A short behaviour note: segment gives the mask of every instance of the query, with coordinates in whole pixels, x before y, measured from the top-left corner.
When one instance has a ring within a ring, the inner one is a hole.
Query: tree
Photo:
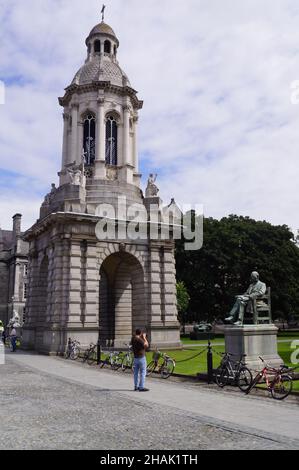
[[[204,223],[204,244],[202,249],[197,251],[184,251],[184,240],[179,240],[176,246],[177,280],[184,283],[190,295],[190,302],[188,310],[188,320],[211,320],[218,318],[223,318],[228,314],[236,294],[245,292],[249,282],[250,273],[254,270],[258,271],[262,280],[271,287],[272,301],[272,311],[274,319],[281,311],[286,318],[299,311],[299,248],[294,242],[294,236],[287,226],[274,226],[264,221],[256,221],[247,217],[232,215],[219,221],[212,218],[205,218]]]
[[[177,298],[178,314],[178,318],[180,322],[183,326],[184,328],[185,324],[186,312],[187,312],[190,300],[190,297],[184,282],[178,282],[176,286],[177,292]]]

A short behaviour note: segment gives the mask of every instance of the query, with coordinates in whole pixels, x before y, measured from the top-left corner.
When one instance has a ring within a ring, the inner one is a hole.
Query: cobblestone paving
[[[6,365],[0,368],[1,389],[0,400],[1,413],[0,440],[0,449],[96,449],[103,450],[160,449],[164,450],[173,449],[177,450],[192,449],[276,449],[297,448],[293,443],[281,442],[238,430],[233,431],[212,423],[208,424],[199,418],[188,415],[169,407],[128,400],[121,392],[103,390],[54,377],[8,361]]]

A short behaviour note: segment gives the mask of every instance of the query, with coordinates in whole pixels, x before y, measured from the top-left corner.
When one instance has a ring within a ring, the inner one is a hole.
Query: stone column
[[[164,249],[163,270],[162,269],[163,274],[162,281],[163,285],[164,301],[164,318],[166,325],[172,325],[178,323],[177,316],[177,308],[176,285],[176,273],[174,253],[174,247],[172,242],[168,242]]]
[[[95,179],[103,179],[106,177],[105,160],[105,119],[104,100],[104,96],[99,96],[98,100],[97,119],[96,145],[96,149],[95,172]]]
[[[123,110],[124,112],[124,117],[123,138],[123,165],[132,164],[129,149],[129,144],[130,120],[130,109],[128,106],[124,106]]]
[[[100,282],[99,271],[97,261],[97,248],[96,244],[89,241],[86,247],[85,256],[85,325],[90,328],[92,327],[98,330],[99,324],[99,280]]]
[[[68,163],[72,163],[76,160],[78,148],[78,113],[79,105],[75,102],[72,106],[72,113],[71,111],[72,119],[72,125],[71,146],[71,151],[69,155]]]
[[[133,170],[134,170],[132,158],[133,157],[132,152],[130,148],[130,108],[127,104],[123,108],[123,140],[122,169],[120,175],[121,182],[122,181],[133,185]]]
[[[77,128],[78,134],[78,141],[77,154],[76,161],[78,165],[80,165],[82,161],[83,142],[83,131],[84,123],[81,121],[79,121],[78,124],[78,130]]]
[[[134,123],[134,127],[133,146],[133,161],[134,171],[137,175],[139,171],[138,151],[138,118],[139,117],[135,116],[133,121]]]
[[[160,256],[160,246],[155,246],[152,242],[152,246],[150,252],[150,259],[149,270],[150,276],[151,306],[151,324],[161,325],[162,319],[161,293],[161,278],[160,271],[161,273]]]
[[[15,265],[14,280],[14,292],[13,294],[15,302],[19,302],[20,300],[20,266],[21,266],[20,262],[17,261]]]
[[[63,113],[63,120],[64,124],[63,137],[62,157],[62,171],[64,170],[66,165],[68,161],[68,130],[69,120],[69,116],[67,113]]]

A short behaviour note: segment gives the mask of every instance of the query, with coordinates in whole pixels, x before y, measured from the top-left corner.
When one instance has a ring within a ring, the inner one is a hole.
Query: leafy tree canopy
[[[216,318],[224,318],[232,306],[236,294],[245,292],[249,284],[250,273],[254,270],[259,271],[261,280],[271,287],[272,301],[272,313],[274,318],[281,317],[287,318],[294,313],[299,313],[299,248],[294,242],[294,235],[286,225],[280,226],[274,226],[265,221],[256,221],[247,217],[231,215],[220,220],[209,218],[204,219],[204,240],[203,249],[196,251],[184,251],[184,240],[179,240],[176,245],[177,278],[179,282],[183,282],[190,295],[190,303],[188,309],[189,320],[206,320],[211,321]]]

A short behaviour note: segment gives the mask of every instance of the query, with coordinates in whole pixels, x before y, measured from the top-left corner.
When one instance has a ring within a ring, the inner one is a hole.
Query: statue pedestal
[[[273,367],[277,367],[284,362],[277,353],[277,334],[278,330],[276,326],[271,324],[260,325],[226,326],[224,331],[225,337],[225,351],[235,355],[238,359],[241,354],[246,354],[245,363],[251,369],[260,370],[262,367],[262,361],[258,358],[260,356]]]

